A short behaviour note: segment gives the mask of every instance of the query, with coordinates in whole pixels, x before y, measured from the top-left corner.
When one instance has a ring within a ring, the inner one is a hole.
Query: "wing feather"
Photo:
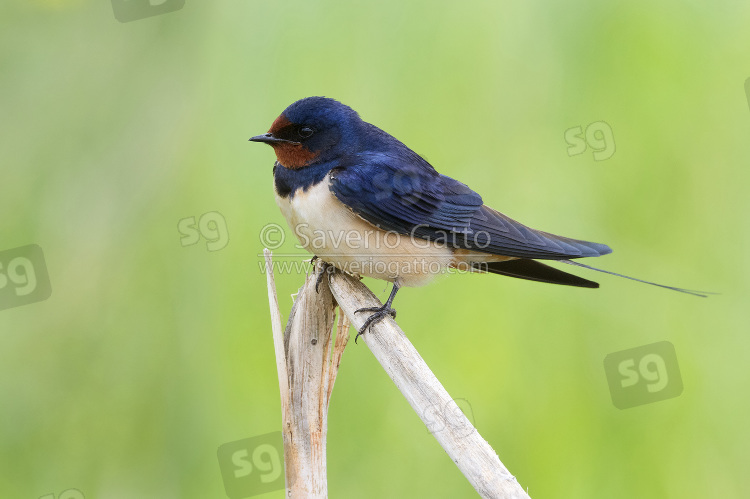
[[[445,242],[456,247],[494,254],[521,258],[550,259],[554,260],[598,256],[610,253],[611,249],[607,245],[564,237],[532,229],[483,204],[482,197],[464,184],[437,172],[424,160],[410,152],[409,157],[402,157],[397,153],[371,153],[356,156],[344,166],[332,169],[330,189],[336,197],[362,218],[382,229],[434,241]]]

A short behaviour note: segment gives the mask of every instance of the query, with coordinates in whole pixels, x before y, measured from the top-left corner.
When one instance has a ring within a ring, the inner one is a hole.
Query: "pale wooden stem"
[[[270,250],[264,249],[268,293],[272,327],[273,338],[280,392],[282,412],[282,419],[288,415],[289,395],[289,385],[285,359],[284,340],[279,307],[272,265],[272,255]],[[283,419],[283,426],[286,431],[289,425],[289,420]]]
[[[388,318],[375,324],[361,337],[410,404],[446,452],[480,495],[485,498],[520,499],[529,499],[528,495],[502,463],[496,453],[480,435],[440,383],[402,331],[392,319]],[[358,330],[363,324],[369,313],[353,313],[360,308],[382,305],[368,288],[356,279],[341,272],[335,272],[329,276],[330,288],[341,309]],[[435,425],[435,417],[442,420],[439,425]]]
[[[315,274],[309,275],[298,293],[282,337],[281,321],[276,294],[270,251],[264,250],[273,332],[281,399],[287,497],[294,499],[327,497],[326,454],[327,419],[331,391],[348,335],[348,322],[341,316],[332,361],[331,352],[335,304],[326,279],[322,281],[317,292]]]
[[[336,338],[331,363],[328,388],[328,400],[329,404],[335,380],[337,376],[342,356],[349,339],[349,331],[350,323],[348,318],[344,313],[340,313],[338,318]]]
[[[287,498],[327,498],[326,467],[326,443],[328,406],[343,351],[347,344],[349,323],[360,329],[368,314],[354,314],[358,308],[379,306],[380,302],[366,287],[353,277],[337,271],[321,281],[319,293],[315,289],[315,275],[308,276],[297,296],[282,339],[281,322],[273,276],[270,251],[265,250],[268,288],[281,397],[287,491]],[[362,338],[379,362],[443,448],[482,497],[504,499],[529,499],[528,495],[501,462],[496,454],[457,406],[394,321],[387,319],[374,325]],[[341,309],[335,343],[331,354],[331,337],[336,301]]]

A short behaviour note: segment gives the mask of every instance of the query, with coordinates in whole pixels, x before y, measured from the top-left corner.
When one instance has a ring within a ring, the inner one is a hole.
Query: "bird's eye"
[[[298,132],[301,137],[305,138],[309,137],[313,134],[313,130],[308,127],[304,127],[298,130]]]

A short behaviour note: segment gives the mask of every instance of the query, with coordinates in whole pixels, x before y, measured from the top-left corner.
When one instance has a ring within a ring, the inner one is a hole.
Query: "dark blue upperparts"
[[[484,205],[481,196],[464,184],[444,175],[418,162],[401,162],[397,155],[378,153],[363,153],[355,164],[335,168],[331,173],[331,189],[335,196],[362,218],[385,230],[405,234],[453,247],[473,250],[486,253],[525,258],[550,259],[567,259],[602,255],[612,252],[606,245],[562,237],[532,229]]]
[[[387,152],[365,152],[354,157],[349,165],[344,164],[333,170],[331,188],[336,197],[365,219],[383,228],[407,233],[419,225],[451,232],[462,232],[468,230],[472,215],[483,205],[481,196],[462,183],[436,172],[426,161],[409,150],[409,155],[397,147]]]
[[[481,196],[462,183],[439,173],[425,160],[391,135],[364,121],[350,108],[332,99],[313,97],[294,102],[282,114],[294,124],[311,127],[315,132],[303,142],[316,154],[314,162],[302,168],[289,169],[277,163],[274,169],[276,191],[282,196],[293,196],[297,189],[306,189],[325,179],[330,172],[331,190],[337,198],[359,216],[382,229],[449,244],[455,247],[520,258],[563,259],[602,255],[612,252],[606,245],[567,238],[531,229],[484,205]]]

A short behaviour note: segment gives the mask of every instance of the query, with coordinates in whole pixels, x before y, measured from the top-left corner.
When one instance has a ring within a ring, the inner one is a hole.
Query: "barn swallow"
[[[562,285],[597,288],[600,284],[543,264],[537,260],[551,260],[599,271],[682,292],[703,296],[698,292],[649,282],[581,264],[572,259],[603,256],[612,252],[608,245],[560,236],[530,228],[485,205],[480,195],[461,182],[439,173],[423,158],[390,134],[365,121],[351,108],[333,99],[321,97],[308,97],[295,102],[285,109],[265,134],[254,136],[249,140],[272,145],[277,158],[273,168],[275,199],[283,215],[304,248],[329,265],[352,274],[367,276],[392,282],[394,287],[383,307],[360,309],[356,312],[372,312],[357,335],[364,333],[370,325],[388,316],[395,317],[393,301],[400,287],[425,285],[448,268],[464,269]]]

